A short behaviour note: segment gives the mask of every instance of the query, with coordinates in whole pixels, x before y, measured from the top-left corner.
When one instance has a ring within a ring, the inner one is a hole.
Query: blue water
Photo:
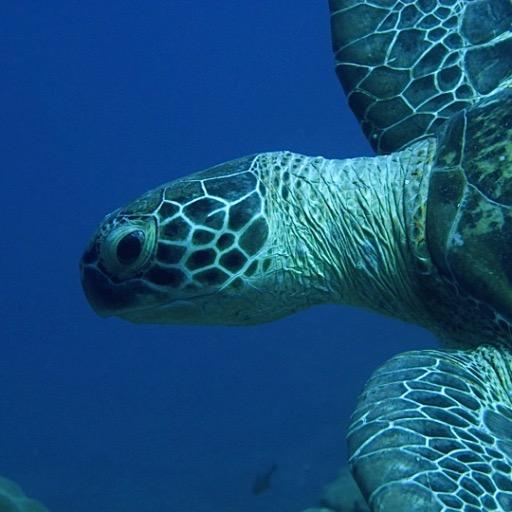
[[[266,150],[288,149],[308,154],[339,157],[372,153],[347,107],[333,70],[326,3],[298,0],[292,3],[278,0],[203,2],[185,0],[134,2],[124,0],[29,2],[3,2],[0,22],[2,122],[0,126],[2,211],[0,366],[0,474],[13,478],[54,512],[169,512],[299,511],[315,502],[323,487],[346,461],[345,429],[359,389],[375,367],[398,351],[433,345],[431,336],[418,328],[362,311],[334,306],[311,309],[275,323],[248,328],[210,328],[131,325],[115,319],[97,319],[84,299],[79,282],[78,259],[85,244],[103,215],[162,182],[240,155]],[[274,463],[279,465],[271,490],[257,497],[250,492],[254,476]]]

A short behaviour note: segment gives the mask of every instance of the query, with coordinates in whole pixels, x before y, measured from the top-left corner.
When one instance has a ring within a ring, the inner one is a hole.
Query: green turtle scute
[[[446,280],[452,281],[462,299],[458,309],[471,309],[465,297],[470,297],[478,312],[489,316],[489,323],[494,322],[495,330],[489,329],[489,342],[504,340],[508,335],[508,326],[502,318],[512,318],[512,145],[512,89],[505,89],[489,99],[468,110],[460,112],[449,122],[438,141],[439,147],[430,182],[427,212],[427,245],[437,268]]]

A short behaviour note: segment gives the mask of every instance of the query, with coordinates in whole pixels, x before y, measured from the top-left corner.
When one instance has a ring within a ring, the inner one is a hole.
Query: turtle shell
[[[431,255],[441,272],[455,281],[459,287],[469,294],[483,301],[508,318],[512,317],[512,90],[507,88],[475,106],[454,116],[438,139],[439,147],[430,182],[427,209],[427,242]]]

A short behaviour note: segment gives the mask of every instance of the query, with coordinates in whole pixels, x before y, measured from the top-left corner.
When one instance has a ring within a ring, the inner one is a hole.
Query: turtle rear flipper
[[[512,357],[509,351],[486,346],[471,350],[431,350],[407,352],[394,357],[377,370],[366,385],[353,416],[348,438],[353,474],[373,512],[427,512],[460,510],[475,512],[485,510],[512,510],[512,403],[510,398]]]

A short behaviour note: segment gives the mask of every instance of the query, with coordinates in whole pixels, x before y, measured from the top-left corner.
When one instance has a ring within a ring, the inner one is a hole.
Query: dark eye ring
[[[141,255],[145,239],[145,233],[141,230],[135,230],[123,236],[117,245],[116,252],[117,257],[120,263],[124,265],[134,264]]]

